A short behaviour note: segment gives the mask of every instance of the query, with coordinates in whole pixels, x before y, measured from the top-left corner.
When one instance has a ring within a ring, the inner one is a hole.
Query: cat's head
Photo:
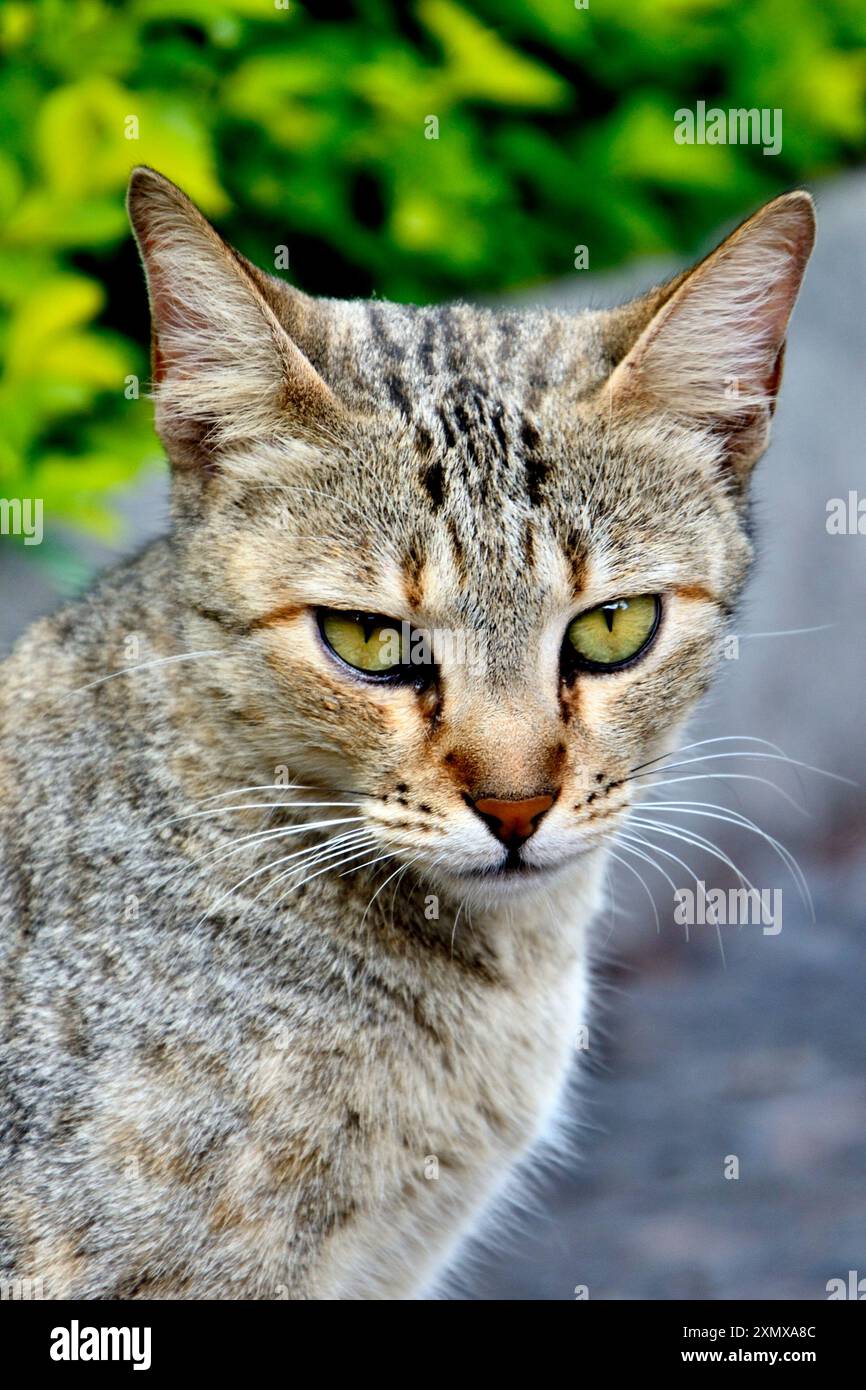
[[[257,269],[224,243],[179,190],[149,169],[134,173],[128,203],[150,283],[157,424],[173,465],[176,534],[190,645],[222,652],[209,674],[216,709],[229,709],[255,775],[288,765],[299,782],[354,795],[375,849],[460,888],[493,896],[531,886],[600,844],[626,812],[637,784],[631,775],[661,751],[706,687],[750,559],[746,498],[750,469],[765,448],[780,377],[786,327],[814,236],[813,204],[806,193],[794,192],[765,206],[692,271],[622,308],[576,315],[313,299]]]

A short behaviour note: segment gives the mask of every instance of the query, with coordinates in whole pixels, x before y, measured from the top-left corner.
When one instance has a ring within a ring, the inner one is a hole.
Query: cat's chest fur
[[[508,960],[465,957],[424,963],[419,950],[402,959],[369,947],[364,956],[326,937],[333,914],[361,915],[362,901],[321,891],[300,913],[285,912],[277,925],[263,909],[227,915],[208,932],[157,904],[144,905],[145,920],[106,944],[84,917],[66,927],[82,937],[82,948],[34,960],[30,988],[43,981],[50,1047],[68,1046],[50,1114],[54,1132],[68,1126],[20,1185],[46,1233],[36,1248],[73,1294],[270,1297],[399,1298],[423,1291],[544,1127],[555,1104],[583,1012],[583,974],[575,927],[575,950],[534,962],[525,942]],[[98,1255],[85,1240],[69,1255],[68,1228],[102,1235]],[[30,1062],[41,1040],[30,1036]]]
[[[211,989],[204,1012],[211,1021],[207,1053],[214,1066],[230,1055],[231,1073],[217,1091],[226,1129],[206,1201],[218,1227],[207,1261],[222,1266],[217,1282],[251,1264],[250,1292],[338,1298],[399,1297],[422,1291],[504,1181],[514,1162],[542,1134],[556,1101],[583,1013],[584,987],[580,930],[572,921],[572,947],[534,953],[526,939],[491,954],[450,952],[427,941],[395,952],[394,941],[416,925],[396,916],[386,945],[352,946],[328,933],[336,913],[360,923],[368,895],[324,891],[275,933],[272,959],[238,990],[231,984]],[[220,980],[236,979],[230,948],[215,972]],[[367,919],[364,930],[371,936],[382,925]],[[157,1069],[155,1085],[167,1084]]]

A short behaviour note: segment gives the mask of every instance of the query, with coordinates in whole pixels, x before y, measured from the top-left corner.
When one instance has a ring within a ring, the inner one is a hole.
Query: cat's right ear
[[[658,418],[664,416],[701,429],[716,445],[718,455],[730,477],[742,483],[765,447],[781,379],[786,331],[816,234],[813,201],[805,191],[797,191],[772,200],[744,223],[696,267],[648,300],[649,320],[605,384],[604,407]]]
[[[216,466],[220,449],[293,431],[304,437],[333,434],[344,412],[336,397],[281,325],[258,286],[251,268],[217,233],[180,189],[149,167],[135,168],[128,189],[128,212],[147,275],[152,319],[152,363],[157,428],[176,466]]]

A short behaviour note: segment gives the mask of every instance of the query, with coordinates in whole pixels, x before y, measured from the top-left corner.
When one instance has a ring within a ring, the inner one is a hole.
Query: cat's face
[[[130,205],[149,273],[154,310],[160,427],[176,468],[176,504],[192,645],[225,652],[210,677],[262,773],[287,765],[300,783],[349,794],[380,852],[485,899],[530,889],[597,847],[621,821],[640,782],[632,775],[663,750],[708,683],[751,554],[744,523],[747,472],[765,445],[785,328],[811,241],[812,213],[805,194],[772,203],[691,275],[618,312],[569,318],[545,314],[496,314],[460,306],[434,310],[310,300],[233,258],[180,194],[156,175],[140,172]]]

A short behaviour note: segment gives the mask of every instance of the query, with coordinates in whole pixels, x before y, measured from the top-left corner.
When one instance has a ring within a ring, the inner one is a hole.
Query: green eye
[[[648,646],[655,634],[660,616],[660,601],[655,595],[641,595],[617,600],[601,605],[580,615],[572,621],[567,631],[568,644],[583,666],[589,669],[611,669],[625,664],[633,659]]]
[[[326,610],[319,613],[319,625],[322,636],[328,647],[349,666],[366,674],[380,677],[401,671],[401,626],[398,621],[379,615],[357,614],[334,610]]]

